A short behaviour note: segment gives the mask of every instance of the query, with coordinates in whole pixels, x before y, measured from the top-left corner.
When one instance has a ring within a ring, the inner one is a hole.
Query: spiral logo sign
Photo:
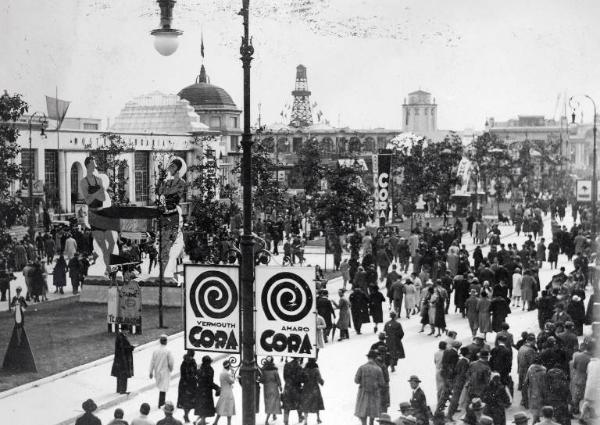
[[[221,271],[210,270],[200,274],[193,282],[190,289],[190,297],[189,301],[192,308],[197,317],[211,318],[216,319],[222,319],[230,315],[236,307],[238,302],[238,292],[235,284],[229,276]]]
[[[195,350],[228,353],[239,353],[240,320],[239,299],[239,269],[234,266],[208,266],[191,264],[185,266],[184,274],[185,302],[185,348]]]
[[[312,268],[266,267],[256,267],[256,315],[257,355],[274,355],[304,357],[315,357],[316,325],[316,301],[314,277],[316,272]]]
[[[311,289],[305,280],[293,273],[287,272],[283,272],[273,276],[266,282],[262,292],[262,303],[265,315],[270,320],[278,320],[286,322],[298,322],[307,316],[312,311],[313,297]]]

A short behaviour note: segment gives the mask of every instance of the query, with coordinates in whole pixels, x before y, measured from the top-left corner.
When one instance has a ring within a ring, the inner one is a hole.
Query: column
[[[41,147],[38,147],[37,150],[35,160],[35,178],[38,180],[45,180],[45,148]]]
[[[128,196],[131,204],[136,203],[137,205],[137,200],[135,194],[135,152],[130,152],[127,159],[128,165],[127,169],[128,173],[127,180],[128,178]]]
[[[149,186],[148,201],[147,205],[153,205],[155,200],[155,189],[156,181],[155,176],[156,172],[156,165],[154,157],[154,151],[150,151],[148,157],[148,178]]]
[[[69,198],[69,194],[66,189],[67,189],[65,175],[66,177],[66,152],[62,151],[58,151],[58,177],[57,175],[59,198],[59,202],[61,209],[63,213],[69,212],[68,207]]]

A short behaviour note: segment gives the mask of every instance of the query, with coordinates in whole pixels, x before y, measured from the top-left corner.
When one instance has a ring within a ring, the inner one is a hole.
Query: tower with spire
[[[306,66],[298,65],[296,69],[296,75],[295,90],[291,92],[294,98],[292,107],[290,124],[289,125],[296,128],[309,126],[313,124],[312,111],[311,109],[310,98],[311,93],[308,89]]]

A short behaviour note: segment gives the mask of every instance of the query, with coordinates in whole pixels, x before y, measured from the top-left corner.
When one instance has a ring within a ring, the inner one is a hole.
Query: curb
[[[156,388],[156,384],[153,382],[149,384],[144,386],[137,390],[133,391],[128,394],[122,395],[117,396],[112,399],[97,405],[97,410],[105,410],[122,403],[130,399],[132,399],[146,392]],[[68,419],[67,419],[53,425],[71,425],[83,414],[83,410],[81,413]],[[213,357],[213,362],[221,359],[228,356],[230,354],[221,354]],[[180,372],[176,372],[170,376],[171,381],[172,380],[180,378]]]
[[[16,394],[35,388],[39,387],[65,377],[72,375],[99,365],[107,363],[113,360],[114,355],[109,355],[109,356],[78,366],[38,380],[27,383],[0,393],[0,400]],[[136,347],[135,351],[142,351],[159,344],[158,340],[149,342],[138,347]],[[170,340],[177,338],[183,335],[183,331],[182,331],[167,337]]]

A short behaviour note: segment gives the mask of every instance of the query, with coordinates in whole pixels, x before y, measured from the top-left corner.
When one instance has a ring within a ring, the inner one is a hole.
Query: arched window
[[[367,137],[364,142],[364,150],[367,152],[375,152],[376,148],[375,142],[374,138],[371,137]]]
[[[348,147],[349,152],[360,152],[361,150],[361,140],[357,137],[352,137],[349,142],[349,149]]]
[[[277,151],[280,153],[289,153],[290,151],[290,142],[286,137],[282,137],[278,139],[277,144]]]

